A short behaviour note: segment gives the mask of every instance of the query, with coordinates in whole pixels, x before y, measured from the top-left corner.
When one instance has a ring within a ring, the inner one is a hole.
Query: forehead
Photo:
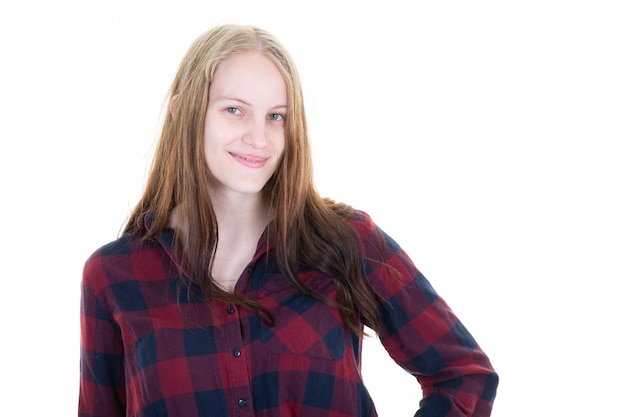
[[[221,61],[214,72],[210,88],[210,93],[228,94],[243,93],[247,92],[266,95],[281,96],[286,97],[286,86],[284,78],[279,68],[271,59],[259,52],[255,51],[248,51],[235,54]]]

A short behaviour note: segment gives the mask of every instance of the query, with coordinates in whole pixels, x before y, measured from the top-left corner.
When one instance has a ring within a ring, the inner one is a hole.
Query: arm
[[[123,365],[123,350],[119,326],[112,320],[112,314],[105,301],[96,295],[94,288],[102,288],[105,280],[104,274],[99,266],[99,258],[94,257],[87,262],[84,271],[81,292],[81,313],[80,317],[81,339],[80,362],[80,379],[78,417],[112,417],[125,416],[125,391]]]
[[[374,225],[369,217],[365,217],[364,222],[356,226],[364,240],[366,257],[365,270],[366,276],[377,297],[381,319],[380,339],[392,358],[402,367],[417,378],[422,388],[422,399],[419,409],[415,415],[421,417],[456,417],[465,416],[486,417],[490,415],[498,381],[498,377],[485,354],[468,331],[414,265],[405,252],[388,236]]]

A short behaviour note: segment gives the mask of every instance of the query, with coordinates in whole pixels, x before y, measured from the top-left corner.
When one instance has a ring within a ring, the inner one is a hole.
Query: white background
[[[626,415],[622,405],[625,386],[624,301],[626,210],[626,3],[620,0],[420,1],[311,1],[303,5],[295,1],[7,1],[0,6],[0,162],[2,237],[0,415],[76,415],[79,341],[79,285],[83,263],[95,248],[115,238],[142,190],[158,130],[163,101],[179,61],[194,38],[221,22],[254,24],[273,32],[291,52],[302,75],[314,151],[316,180],[320,192],[369,212],[405,249],[489,354],[502,379],[493,417]],[[420,397],[418,384],[389,361],[373,339],[366,344],[362,371],[382,417],[413,416]]]

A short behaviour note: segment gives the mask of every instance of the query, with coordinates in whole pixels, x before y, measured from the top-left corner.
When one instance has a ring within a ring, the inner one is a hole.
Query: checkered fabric
[[[81,372],[78,415],[82,417],[155,416],[186,417],[354,417],[377,416],[375,407],[363,383],[360,372],[361,340],[345,326],[337,310],[295,290],[279,271],[271,244],[263,234],[256,253],[238,281],[235,291],[259,299],[275,317],[276,323],[272,328],[255,314],[243,308],[217,301],[203,302],[198,286],[182,287],[173,252],[173,231],[165,229],[157,242],[149,243],[127,234],[95,251],[85,264],[81,303]],[[470,334],[397,244],[376,226],[366,214],[357,212],[351,220],[363,241],[365,277],[376,293],[382,321],[380,339],[391,356],[401,367],[416,377],[423,390],[415,395],[422,397],[416,416],[486,416],[490,414],[498,379],[488,359]],[[314,270],[303,269],[299,275],[309,287],[331,299],[335,299],[335,289],[331,278]],[[399,277],[382,266],[382,260],[401,273]]]

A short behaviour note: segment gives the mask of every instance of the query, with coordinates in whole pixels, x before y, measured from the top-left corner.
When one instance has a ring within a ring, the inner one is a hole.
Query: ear
[[[173,118],[176,119],[176,117],[178,109],[178,95],[173,95],[169,103],[169,110]]]

